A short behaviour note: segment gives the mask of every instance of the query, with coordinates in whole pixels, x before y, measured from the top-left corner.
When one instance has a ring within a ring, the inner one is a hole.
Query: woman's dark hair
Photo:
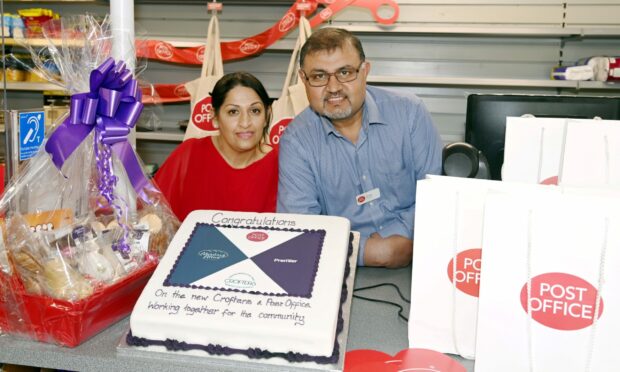
[[[265,116],[266,124],[263,130],[263,139],[266,139],[270,121],[271,121],[271,101],[266,90],[261,82],[253,75],[247,72],[241,71],[227,74],[218,80],[211,93],[213,110],[216,115],[218,114],[229,92],[234,88],[238,86],[241,86],[249,88],[256,92],[265,107]]]
[[[327,27],[312,33],[302,47],[300,54],[300,66],[303,67],[306,55],[322,51],[332,51],[339,48],[342,49],[347,43],[353,47],[357,52],[361,62],[365,62],[365,54],[360,40],[352,33],[344,29],[331,27]]]

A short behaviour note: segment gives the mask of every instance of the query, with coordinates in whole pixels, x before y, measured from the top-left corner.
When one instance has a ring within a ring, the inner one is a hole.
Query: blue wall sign
[[[19,160],[22,161],[33,157],[38,151],[43,141],[45,128],[44,111],[38,111],[36,112],[27,112],[19,113],[19,123],[20,127],[19,134]]]

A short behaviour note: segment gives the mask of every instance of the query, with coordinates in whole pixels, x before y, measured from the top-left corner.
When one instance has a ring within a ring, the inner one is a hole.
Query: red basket
[[[89,297],[75,303],[39,295],[27,294],[17,274],[10,277],[0,275],[0,330],[12,334],[20,334],[39,341],[59,344],[64,346],[75,347],[126,316],[131,312],[135,303],[155,268],[157,264],[157,260],[150,260],[143,266],[116,283],[102,288]]]

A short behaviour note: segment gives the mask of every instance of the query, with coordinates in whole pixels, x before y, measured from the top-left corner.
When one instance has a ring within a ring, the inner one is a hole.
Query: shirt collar
[[[369,89],[367,89],[364,104],[362,108],[363,112],[362,119],[362,130],[366,131],[369,124],[381,124],[386,125],[387,121],[383,119],[376,102],[374,98]],[[335,129],[335,128],[331,121],[327,118],[323,116],[319,115],[322,125],[325,131],[326,136],[333,134],[339,137],[343,136]]]

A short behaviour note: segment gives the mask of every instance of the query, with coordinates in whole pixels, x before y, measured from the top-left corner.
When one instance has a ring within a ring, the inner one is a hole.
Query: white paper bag
[[[218,129],[214,127],[213,122],[214,113],[211,101],[211,92],[215,84],[223,75],[223,64],[220,45],[220,40],[219,25],[217,15],[214,14],[210,21],[208,29],[207,42],[204,51],[203,63],[200,77],[185,84],[185,87],[191,96],[190,115],[188,126],[184,136],[184,140],[191,138],[201,138],[206,136],[215,135],[219,133]]]
[[[602,120],[569,120],[567,124],[566,144],[564,152],[564,158],[561,171],[561,184],[568,186],[620,187],[620,121]]]
[[[617,371],[617,336],[620,330],[620,202],[618,195],[611,197],[595,196],[593,191],[588,195],[557,192],[553,195],[531,195],[519,198],[512,195],[490,194],[487,198],[485,212],[483,246],[483,269],[481,275],[475,372],[520,371],[570,372],[575,371]]]
[[[294,49],[292,53],[286,77],[280,97],[272,103],[272,117],[269,130],[269,141],[272,146],[278,146],[281,135],[295,116],[305,109],[309,104],[305,90],[305,86],[298,78],[299,58],[299,54],[303,45],[311,33],[311,27],[308,21],[305,17],[301,17],[299,24],[299,35]]]
[[[557,185],[564,146],[567,119],[557,118],[513,117],[507,117],[505,139],[504,162],[502,168],[502,180],[507,181]]]
[[[474,359],[475,351],[479,280],[481,262],[484,201],[489,190],[500,190],[506,192],[517,193],[535,189],[554,190],[545,186],[453,177],[433,176],[418,182],[417,188],[412,275],[411,311],[409,319],[409,348],[426,348],[446,353],[457,354],[470,359]]]

